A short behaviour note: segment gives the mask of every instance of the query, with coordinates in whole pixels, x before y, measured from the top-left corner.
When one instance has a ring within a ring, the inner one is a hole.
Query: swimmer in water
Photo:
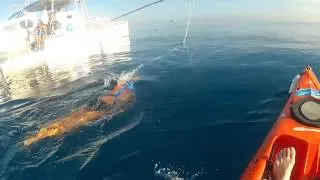
[[[131,106],[135,102],[135,98],[134,81],[122,81],[118,82],[115,80],[111,80],[109,84],[110,91],[104,95],[98,98],[98,103],[95,102],[96,105],[86,105],[80,108],[80,110],[72,113],[70,116],[60,119],[55,120],[54,122],[50,124],[46,127],[40,129],[38,133],[24,141],[23,145],[28,146],[39,141],[48,137],[52,137],[57,136],[64,134],[85,124],[89,122],[97,120],[105,116],[113,116],[124,111],[126,107]]]

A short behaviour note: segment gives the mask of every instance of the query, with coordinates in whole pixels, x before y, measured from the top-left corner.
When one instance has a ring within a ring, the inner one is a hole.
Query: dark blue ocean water
[[[181,45],[184,33],[184,25],[177,23],[167,23],[163,25],[130,25],[130,47],[121,52],[111,55],[92,55],[86,61],[70,68],[66,66],[54,66],[45,63],[12,71],[8,70],[8,66],[1,65],[1,95],[3,102],[0,106],[0,179],[12,179],[16,180],[29,179],[35,180],[39,179],[96,179],[100,180],[145,179],[238,179],[276,119],[288,97],[287,92],[291,79],[307,65],[312,65],[317,72],[320,66],[320,24],[275,24],[253,23],[244,24],[236,23],[212,24],[197,22],[192,24],[186,45]],[[22,147],[21,142],[54,119],[65,116],[91,99],[97,98],[103,91],[103,82],[114,76],[123,78],[135,72],[141,79],[136,84],[137,101],[134,108],[116,117],[107,124],[103,119],[73,131],[63,136],[44,140],[30,147]]]

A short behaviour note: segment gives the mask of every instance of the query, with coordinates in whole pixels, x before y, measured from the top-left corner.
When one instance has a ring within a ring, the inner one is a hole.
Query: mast
[[[54,0],[51,0],[51,11],[53,14],[54,10]]]

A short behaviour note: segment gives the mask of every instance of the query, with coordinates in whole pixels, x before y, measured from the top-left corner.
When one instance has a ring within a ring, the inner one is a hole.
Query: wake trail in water
[[[137,116],[135,121],[130,123],[111,133],[104,136],[99,137],[97,140],[86,145],[85,144],[86,148],[83,148],[75,153],[73,153],[70,155],[68,155],[68,156],[55,161],[55,163],[62,163],[73,159],[79,157],[86,157],[85,161],[82,164],[79,169],[81,170],[82,169],[93,159],[99,150],[102,145],[126,132],[134,128],[139,125],[143,117],[143,113],[140,113],[139,117],[138,118]]]
[[[176,46],[170,49],[165,53],[161,55],[156,57],[156,58],[150,60],[146,63],[141,64],[136,67],[133,72],[137,72],[141,69],[149,65],[149,64],[153,64],[161,60],[165,57],[174,56],[176,56],[176,54],[180,55],[184,53],[187,55],[186,60],[189,61],[192,71],[194,67],[193,63],[193,59],[189,48],[186,44],[178,43]]]
[[[2,158],[0,160],[0,177],[4,177],[8,167],[8,165],[18,151],[18,147],[14,146],[12,146],[8,148],[5,153],[2,154]]]
[[[0,113],[4,113],[10,111],[20,108],[27,106],[35,102],[35,99],[19,99],[15,100],[9,101],[8,102],[1,104],[0,105]]]
[[[168,129],[169,128],[163,129],[153,129],[152,132],[172,132],[185,131],[198,130],[196,129],[212,128],[217,126],[221,126],[229,124],[234,124],[232,125],[239,124],[256,124],[272,122],[273,120],[269,118],[261,118],[263,119],[251,120],[242,121],[236,120],[229,120],[217,121],[200,126],[192,127],[192,128]]]
[[[57,147],[51,149],[53,149],[53,150],[49,152],[48,153],[44,158],[37,163],[35,164],[30,164],[25,166],[25,168],[33,168],[38,167],[45,162],[55,154],[56,154],[56,153],[59,149],[61,145],[60,143]]]
[[[111,140],[130,130],[137,126],[141,121],[143,117],[143,113],[141,113],[138,119],[134,122],[125,126],[119,130],[112,133],[92,143],[91,144],[90,146],[94,147],[95,150],[92,152],[82,165],[81,164],[80,170],[84,168],[94,157],[96,153],[97,153],[101,146],[110,140]]]

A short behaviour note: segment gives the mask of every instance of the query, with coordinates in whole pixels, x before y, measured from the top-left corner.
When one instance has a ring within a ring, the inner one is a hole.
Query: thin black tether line
[[[121,15],[110,20],[113,21],[117,20],[123,17],[131,14],[141,10],[150,6],[160,3],[166,1],[164,0],[159,0],[148,4],[136,9]]]

